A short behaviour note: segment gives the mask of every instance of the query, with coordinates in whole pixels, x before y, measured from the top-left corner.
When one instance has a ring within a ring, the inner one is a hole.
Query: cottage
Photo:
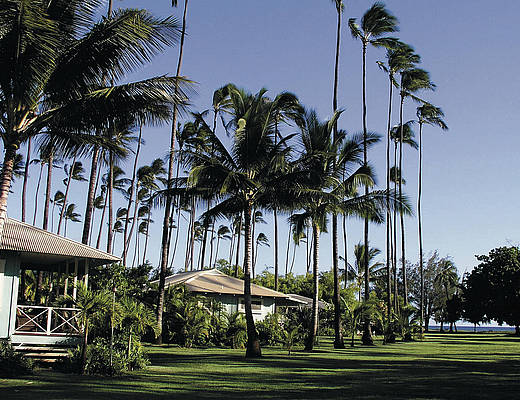
[[[237,311],[244,313],[244,281],[240,279],[229,276],[215,269],[198,271],[186,272],[168,276],[165,281],[165,288],[183,284],[191,292],[197,293],[216,300],[223,304],[227,313],[233,313]],[[280,306],[297,306],[304,303],[290,296],[255,284],[251,284],[253,318],[256,321],[264,319],[267,314],[275,312],[275,307]],[[157,280],[151,283],[158,283]]]
[[[15,220],[7,217],[0,243],[0,338],[10,338],[14,344],[35,345],[49,345],[73,343],[77,342],[81,334],[77,321],[78,310],[71,308],[62,308],[18,303],[19,278],[23,269],[27,269],[57,273],[65,276],[64,294],[76,295],[76,283],[80,278],[88,285],[89,268],[120,261],[117,257],[55,234]]]

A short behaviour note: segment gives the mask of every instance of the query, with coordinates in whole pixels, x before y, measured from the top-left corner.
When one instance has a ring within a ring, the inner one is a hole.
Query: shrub
[[[227,316],[228,322],[228,327],[226,333],[226,344],[236,349],[239,348],[244,348],[247,341],[246,321],[244,315],[238,312],[236,312]]]
[[[283,320],[283,315],[276,313],[270,313],[263,320],[256,323],[256,327],[258,332],[260,343],[263,345],[274,346],[283,344],[285,342]]]
[[[24,357],[20,354],[16,353],[11,343],[7,340],[2,339],[0,342],[0,377],[12,377],[32,373],[33,369],[33,364],[31,360]]]

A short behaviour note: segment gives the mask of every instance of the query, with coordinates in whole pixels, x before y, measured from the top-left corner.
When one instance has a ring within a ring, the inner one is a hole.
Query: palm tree
[[[137,146],[135,154],[131,181],[129,191],[127,210],[130,210],[132,205],[134,193],[134,187],[136,183],[137,168],[139,155],[142,142],[142,125],[139,128],[139,135],[137,141]],[[128,214],[124,224],[123,247],[123,264],[126,265],[126,260],[128,248],[128,237],[132,235],[128,235],[129,217]],[[137,201],[135,207],[137,210]]]
[[[429,103],[425,103],[417,108],[417,113],[416,113],[419,125],[419,159],[418,182],[418,199],[417,203],[418,225],[419,251],[420,290],[420,318],[421,334],[423,330],[424,312],[424,271],[422,229],[422,216],[421,211],[422,189],[422,162],[423,158],[422,151],[422,133],[423,125],[427,124],[428,125],[437,126],[443,130],[447,130],[448,128],[447,124],[443,121],[444,114],[442,110]]]
[[[68,195],[72,180],[81,181],[86,181],[83,175],[84,169],[81,162],[76,162],[76,156],[75,154],[72,163],[70,166],[66,164],[64,165],[64,169],[66,177],[63,181],[66,188],[63,201],[63,205],[61,210],[60,217],[58,223],[57,233],[60,234],[61,224],[64,217],[65,211],[67,208]]]
[[[256,238],[255,243],[255,258],[253,264],[253,272],[256,265],[257,260],[258,256],[258,248],[259,246],[263,246],[270,247],[269,240],[265,234],[261,232]]]
[[[95,292],[87,288],[83,282],[78,281],[77,286],[77,294],[75,299],[71,295],[67,295],[60,299],[60,303],[71,303],[75,308],[79,309],[79,313],[78,317],[83,333],[83,341],[81,355],[82,364],[81,368],[84,373],[87,357],[87,349],[89,329],[89,325],[95,317],[106,312],[110,304],[110,295],[108,292],[102,291]]]
[[[337,131],[337,138],[333,138],[333,128],[340,114],[336,112],[332,119],[323,123],[318,120],[315,112],[311,111],[306,114],[302,135],[303,152],[301,157],[296,163],[293,175],[293,181],[297,182],[302,197],[292,196],[296,201],[295,207],[304,209],[303,213],[296,213],[291,216],[294,232],[298,235],[304,232],[306,225],[310,223],[312,229],[313,251],[313,298],[312,321],[305,350],[312,350],[317,330],[318,302],[319,233],[326,230],[327,222],[327,215],[334,212],[360,216],[368,215],[375,221],[382,220],[381,209],[382,205],[386,206],[386,195],[385,191],[373,192],[367,195],[350,198],[346,196],[355,192],[356,187],[366,184],[372,186],[374,182],[371,169],[368,165],[362,163],[362,158],[364,143],[364,138],[358,134],[347,140],[345,131]],[[368,146],[377,143],[378,137],[369,133],[366,137]]]
[[[142,303],[132,298],[124,297],[120,301],[120,322],[119,322],[128,335],[128,341],[127,356],[130,361],[132,350],[132,339],[133,335],[138,335],[138,338],[145,333],[149,328],[153,330],[156,335],[158,334],[159,330],[156,324],[156,320],[153,311],[149,309]]]
[[[0,176],[0,235],[3,230],[13,165],[17,151],[29,138],[47,132],[56,140],[55,145],[61,148],[73,141],[84,150],[85,143],[91,145],[99,141],[90,133],[125,115],[146,122],[161,122],[171,117],[172,103],[184,103],[186,97],[173,89],[179,86],[180,79],[176,77],[159,77],[137,82],[106,86],[104,79],[108,71],[115,82],[121,80],[126,72],[132,71],[167,46],[175,42],[177,35],[177,23],[171,18],[159,20],[142,10],[119,10],[112,19],[94,20],[99,2],[94,0],[48,1],[36,0],[30,2],[12,1],[6,6],[10,12],[1,12],[0,68],[4,73],[0,88],[0,108],[8,118],[2,118],[0,122],[5,152],[3,166]]]
[[[434,279],[434,282],[440,285],[444,289],[447,303],[450,299],[450,289],[456,286],[458,282],[458,278],[457,269],[453,261],[448,258],[446,258],[441,261],[440,269]],[[441,332],[442,330],[442,324],[441,326]]]
[[[414,65],[420,61],[420,57],[415,53],[412,47],[399,41],[393,49],[387,49],[386,55],[387,61],[387,65],[379,61],[377,62],[381,69],[387,73],[389,78],[389,101],[387,127],[386,160],[386,177],[387,191],[390,191],[390,161],[392,106],[393,98],[393,88],[398,87],[398,83],[394,76],[404,70],[411,69]],[[387,209],[386,226],[386,257],[387,279],[387,317],[389,321],[392,314],[391,289],[391,278],[390,267],[392,258],[391,257],[391,218],[390,209]]]
[[[383,37],[385,34],[398,31],[397,22],[397,18],[389,13],[386,9],[383,3],[376,2],[370,9],[366,11],[361,20],[361,27],[357,24],[355,18],[351,18],[348,23],[352,35],[355,39],[359,39],[362,44],[362,96],[363,134],[365,139],[364,152],[364,164],[368,162],[366,141],[368,132],[367,127],[366,85],[366,58],[367,48],[370,44],[375,47],[392,47],[395,43],[397,39]],[[370,321],[366,320],[364,326],[363,344],[368,345],[374,344],[370,331]],[[366,258],[364,267],[365,269],[365,300],[369,300],[369,276],[368,259]],[[365,217],[364,228],[364,245],[368,248],[368,230],[369,226],[368,221],[368,217]],[[368,195],[368,185],[365,188],[365,195]]]
[[[435,86],[431,81],[428,71],[418,68],[411,68],[401,72],[400,109],[400,136],[399,168],[402,172],[402,158],[403,154],[402,147],[405,140],[405,126],[403,118],[403,114],[404,102],[406,98],[410,98],[415,101],[424,102],[415,95],[418,91],[425,90],[434,90]],[[401,251],[403,271],[404,304],[408,305],[408,293],[407,280],[405,272],[405,265],[406,261],[405,250],[405,241],[403,223],[403,218],[401,215],[401,228],[402,232],[401,241]],[[399,193],[402,194],[402,186],[400,183],[399,188]]]
[[[189,153],[192,166],[188,182],[200,191],[217,194],[218,203],[204,214],[213,216],[243,213],[245,242],[244,259],[244,299],[248,339],[246,357],[257,357],[262,354],[253,318],[251,304],[251,293],[252,237],[251,226],[253,209],[263,209],[272,205],[277,191],[282,189],[287,183],[280,175],[280,166],[290,150],[286,144],[288,139],[284,139],[275,145],[275,111],[295,102],[295,96],[287,93],[280,94],[272,101],[267,101],[265,88],[255,95],[246,92],[230,84],[228,88],[231,102],[231,119],[227,129],[233,132],[231,151],[212,132],[208,133],[214,154]]]
[[[358,295],[358,299],[361,303],[362,299],[362,288],[364,280],[364,269],[363,264],[365,257],[365,248],[363,243],[359,243],[354,247],[355,265],[355,275],[356,279],[359,289]],[[383,269],[384,264],[380,262],[374,262],[375,258],[381,254],[381,249],[369,247],[368,256],[369,261],[370,279],[372,282],[381,277],[384,272]]]
[[[217,231],[217,242],[216,246],[215,257],[213,265],[214,268],[216,268],[216,264],[218,260],[218,256],[219,250],[220,240],[231,240],[231,236],[229,235],[231,232],[229,228],[225,225],[220,225]]]
[[[67,234],[67,221],[69,220],[73,222],[81,222],[81,220],[79,219],[81,215],[75,212],[77,206],[73,203],[66,205],[66,210],[64,214],[64,218],[65,222],[64,227],[64,236],[68,235]]]
[[[414,149],[418,149],[418,144],[414,139],[415,135],[412,126],[415,122],[411,120],[407,122],[396,126],[391,129],[391,136],[394,140],[395,144],[394,151],[394,162],[395,160],[395,153],[397,150],[397,146],[399,143],[399,166],[397,170],[399,173],[395,176],[399,178],[394,180],[394,182],[398,183],[399,191],[399,195],[402,196],[402,187],[405,182],[403,176],[402,163],[404,151],[403,145],[407,144]],[[401,256],[403,288],[403,292],[404,306],[408,305],[408,289],[406,269],[405,246],[405,236],[404,213],[400,211],[399,214],[400,218],[401,236]],[[397,225],[395,211],[394,214],[394,235],[396,235]],[[395,249],[397,249],[397,243],[394,243]],[[397,261],[396,263],[396,270],[397,268]]]

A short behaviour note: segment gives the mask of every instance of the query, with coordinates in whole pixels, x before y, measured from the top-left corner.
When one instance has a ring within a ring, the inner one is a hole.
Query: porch
[[[81,310],[68,307],[53,307],[54,300],[63,294],[76,298],[78,281],[82,280],[87,287],[90,268],[121,261],[117,257],[71,240],[18,221],[7,219],[0,242],[0,338],[9,338],[16,347],[55,345],[72,347],[81,342],[82,333],[80,324]],[[46,297],[40,304],[35,304],[35,300],[40,300],[39,296],[34,295],[30,296],[25,295],[26,284],[23,271],[33,271],[35,276],[40,272],[48,278]]]

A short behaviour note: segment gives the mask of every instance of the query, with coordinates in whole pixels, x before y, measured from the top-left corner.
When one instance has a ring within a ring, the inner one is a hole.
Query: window
[[[252,311],[261,311],[262,307],[262,299],[255,299],[253,298],[251,303],[252,307]],[[245,311],[245,303],[243,297],[241,300],[240,298],[239,309],[239,310],[244,311]]]

